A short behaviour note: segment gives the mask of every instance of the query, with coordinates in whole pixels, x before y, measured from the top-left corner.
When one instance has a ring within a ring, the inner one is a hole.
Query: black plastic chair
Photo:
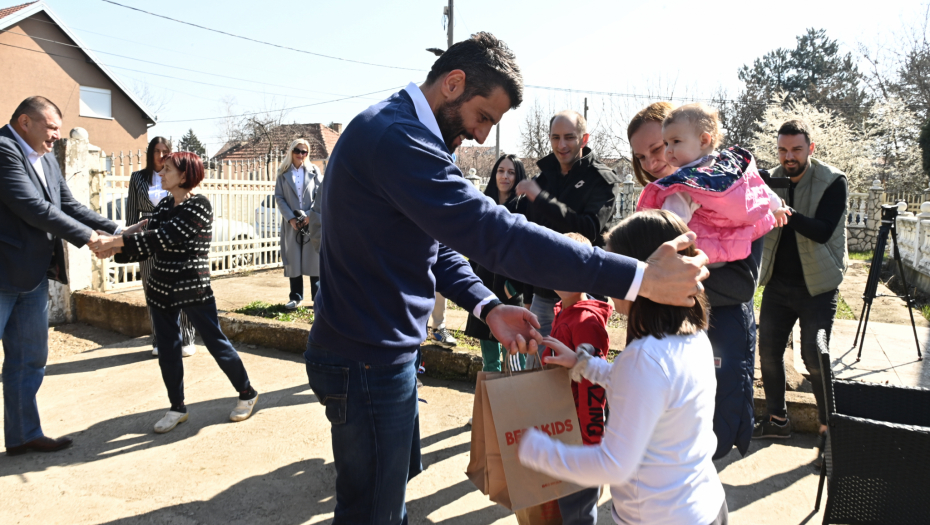
[[[817,337],[827,409],[828,438],[824,464],[819,484],[815,510],[819,510],[824,481],[828,479],[828,492],[823,524],[930,524],[930,401],[930,389],[893,386],[834,379],[825,331],[820,330]]]

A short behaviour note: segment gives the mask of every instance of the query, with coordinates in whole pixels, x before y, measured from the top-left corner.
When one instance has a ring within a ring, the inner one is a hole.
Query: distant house
[[[91,143],[100,147],[107,153],[123,150],[145,149],[147,145],[147,129],[155,124],[156,118],[134,94],[105,66],[98,59],[44,2],[39,1],[0,9],[0,108],[0,122],[7,122],[18,104],[29,96],[40,95],[52,100],[63,112],[63,136],[76,127],[87,129]]]
[[[318,122],[309,124],[285,124],[270,129],[268,133],[258,135],[249,140],[227,142],[216,154],[213,159],[217,161],[226,161],[249,160],[269,154],[282,155],[291,141],[298,138],[305,138],[310,144],[309,161],[318,167],[324,173],[333,149],[339,138],[342,128],[342,124],[333,124],[331,128]]]

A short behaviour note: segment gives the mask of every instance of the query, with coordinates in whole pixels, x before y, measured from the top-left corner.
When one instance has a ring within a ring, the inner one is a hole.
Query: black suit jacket
[[[63,239],[79,247],[84,245],[94,230],[116,232],[117,224],[91,211],[73,197],[53,155],[47,153],[41,160],[48,187],[44,186],[7,125],[0,128],[0,289],[20,293],[34,290],[44,278],[50,278],[67,284],[67,277]]]

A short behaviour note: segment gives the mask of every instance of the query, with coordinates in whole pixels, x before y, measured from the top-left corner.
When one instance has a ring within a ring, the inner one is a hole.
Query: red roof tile
[[[225,144],[213,158],[217,160],[242,160],[255,158],[270,152],[283,153],[290,141],[299,138],[307,139],[311,148],[309,160],[317,160],[328,159],[339,137],[339,133],[328,127],[319,123],[310,124],[288,124],[279,126],[271,130],[270,136],[260,136],[247,141],[232,141]]]
[[[16,6],[4,8],[0,8],[0,18],[3,18],[12,14],[32,4],[36,3],[36,1],[32,1],[34,2],[30,2]]]

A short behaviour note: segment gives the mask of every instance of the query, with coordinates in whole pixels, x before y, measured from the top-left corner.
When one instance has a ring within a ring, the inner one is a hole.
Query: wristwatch
[[[482,307],[480,314],[480,320],[487,323],[486,319],[489,314],[494,308],[503,304],[500,300],[495,298],[490,301]]]

